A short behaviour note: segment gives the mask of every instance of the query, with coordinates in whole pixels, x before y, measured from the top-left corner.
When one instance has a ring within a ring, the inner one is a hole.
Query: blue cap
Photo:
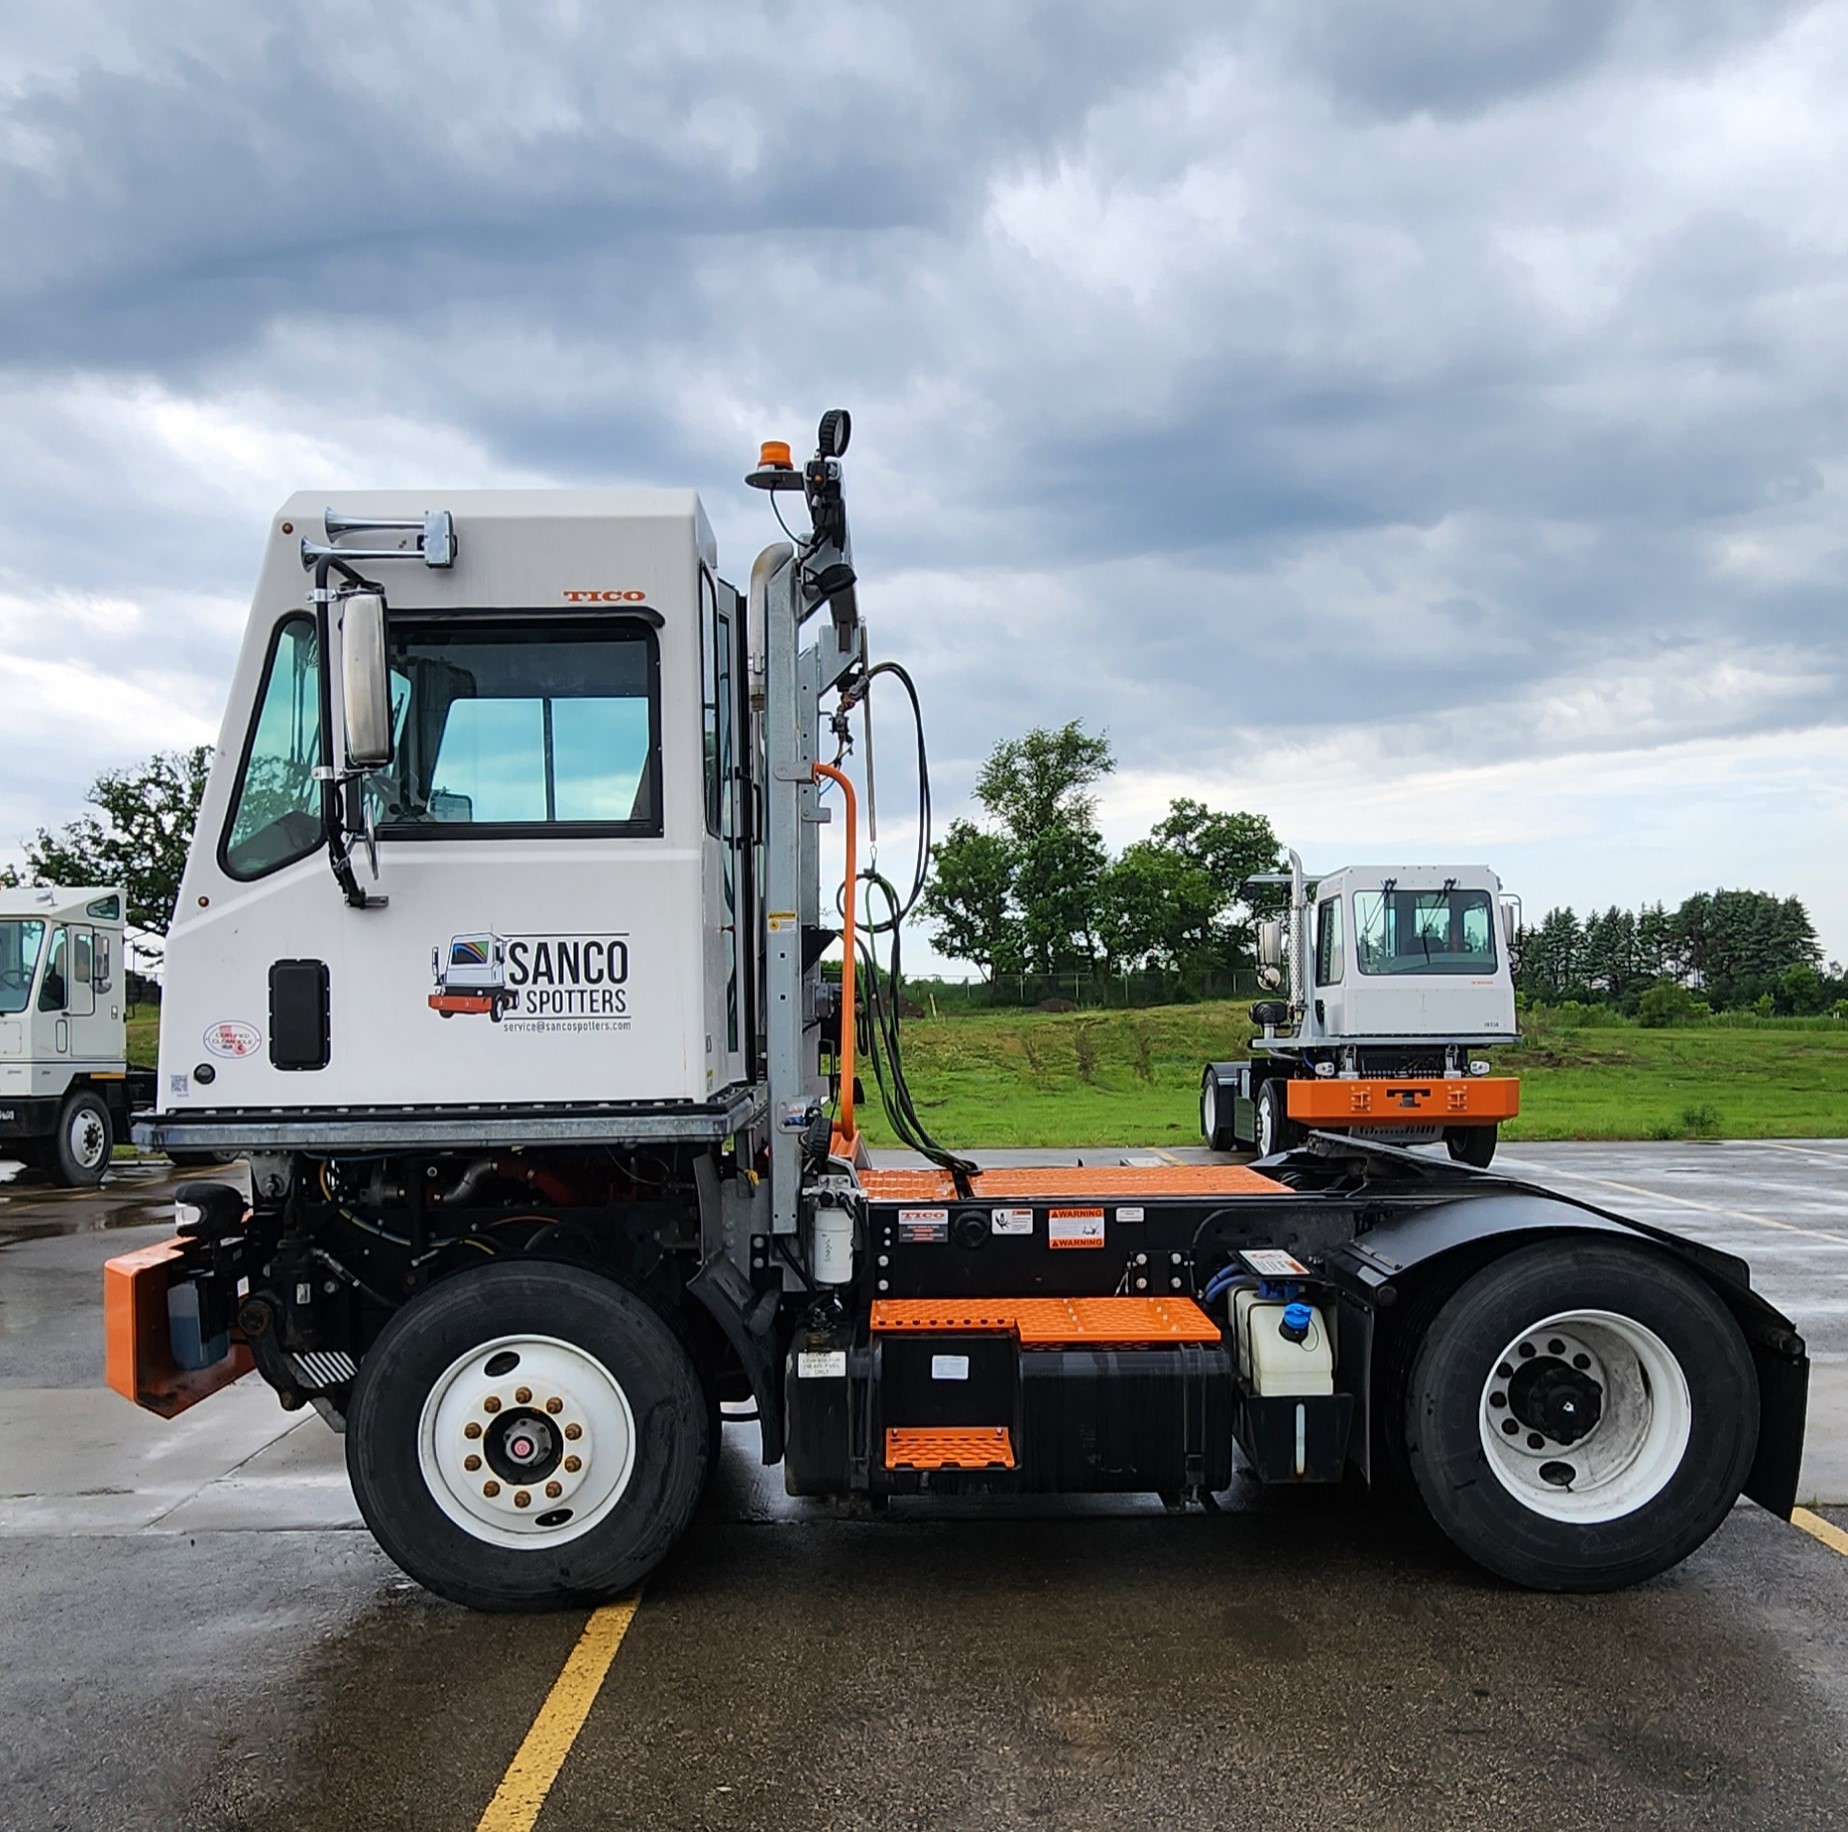
[[[1300,1341],[1306,1337],[1313,1321],[1313,1310],[1309,1304],[1301,1302],[1292,1302],[1283,1309],[1280,1329],[1281,1333],[1287,1340]]]

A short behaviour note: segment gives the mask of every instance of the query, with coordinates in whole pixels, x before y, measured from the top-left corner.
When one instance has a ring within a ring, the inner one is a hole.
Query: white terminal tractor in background
[[[1202,1136],[1217,1149],[1252,1146],[1262,1155],[1293,1148],[1311,1131],[1349,1132],[1398,1146],[1444,1142],[1452,1159],[1480,1168],[1492,1162],[1500,1124],[1519,1112],[1519,1080],[1494,1074],[1485,1050],[1518,1042],[1512,973],[1521,907],[1485,866],[1351,866],[1311,879],[1292,850],[1289,872],[1251,881],[1289,888],[1288,914],[1259,924],[1260,974],[1286,996],[1259,1000],[1251,1011],[1263,1034],[1252,1059],[1209,1063],[1202,1074]]]
[[[690,490],[299,494],[275,514],[167,948],[158,1082],[135,1136],[166,1151],[241,1155],[250,1179],[182,1185],[176,1238],[112,1260],[104,1278],[109,1380],[127,1397],[170,1416],[254,1368],[287,1408],[311,1407],[343,1434],[357,1502],[385,1550],[425,1585],[477,1608],[536,1608],[616,1595],[649,1573],[692,1519],[719,1451],[724,1406],[742,1407],[793,1494],[858,1498],[1136,1491],[1199,1507],[1232,1483],[1392,1485],[1483,1566],[1521,1584],[1591,1591],[1648,1577],[1699,1545],[1744,1492],[1787,1514],[1797,1487],[1808,1363],[1802,1341],[1733,1257],[1525,1184],[1322,1125],[1249,1164],[988,1168],[932,1139],[905,1084],[899,935],[929,872],[930,806],[922,717],[909,675],[871,650],[846,517],[847,414],[829,413],[806,462],[772,442],[748,476],[790,530],[728,584],[702,504]],[[1419,1075],[1466,1105],[1413,1115],[1418,1130],[1480,1121],[1466,1053],[1513,1022],[1487,873],[1324,878],[1315,968],[1301,957],[1259,1081],[1353,1098],[1371,1086],[1371,1051],[1417,1037]],[[875,704],[915,738],[919,846],[899,884],[860,862]],[[873,1167],[855,1117],[862,1069],[910,1163]],[[822,881],[820,830],[841,828],[846,882]]]
[[[125,949],[125,894],[119,886],[43,887],[0,889],[0,1159],[12,1158],[71,1188],[100,1184],[117,1142],[127,1142],[130,1107],[146,1105],[153,1093],[152,1077],[127,1065],[126,1019],[128,991]]]

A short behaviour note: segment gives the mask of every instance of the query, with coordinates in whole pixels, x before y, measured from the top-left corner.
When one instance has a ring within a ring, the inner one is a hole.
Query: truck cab
[[[497,1106],[538,1119],[566,1104],[704,1106],[744,1087],[749,994],[737,939],[750,868],[738,815],[745,698],[739,594],[719,578],[711,525],[692,491],[457,492],[442,497],[446,548],[424,542],[427,499],[384,492],[289,500],[276,516],[169,940],[157,1110],[175,1120],[256,1109],[315,1113]],[[329,759],[353,754],[347,694],[329,688],[371,662],[386,673],[389,759],[337,786],[340,805],[326,818]],[[303,540],[376,574],[390,611],[369,624],[370,657],[351,593],[322,621],[304,588]],[[209,1045],[229,1025],[253,1046],[232,1056]]]
[[[12,1156],[70,1186],[101,1182],[115,1142],[126,1136],[130,1095],[125,1026],[125,896],[120,886],[46,887],[0,890],[0,1156]]]
[[[1444,1142],[1453,1157],[1480,1168],[1492,1159],[1500,1123],[1518,1112],[1518,1081],[1493,1075],[1484,1050],[1518,1041],[1512,967],[1520,904],[1483,865],[1354,865],[1312,877],[1292,851],[1290,872],[1271,881],[1289,886],[1288,918],[1260,925],[1261,970],[1289,996],[1262,1000],[1251,1008],[1263,1034],[1250,1060],[1208,1063],[1202,1077],[1202,1134],[1220,1149],[1248,1144],[1264,1155],[1295,1145],[1306,1130],[1358,1131],[1379,1142],[1404,1145]]]

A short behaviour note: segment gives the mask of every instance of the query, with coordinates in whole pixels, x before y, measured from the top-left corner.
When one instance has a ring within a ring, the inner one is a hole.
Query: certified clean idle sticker
[[[228,1019],[212,1023],[204,1033],[204,1047],[213,1055],[226,1059],[241,1059],[255,1054],[262,1046],[262,1034],[256,1026],[245,1021]]]
[[[1101,1248],[1105,1245],[1105,1216],[1103,1208],[1053,1208],[1048,1211],[1048,1245],[1054,1249]]]
[[[994,1208],[991,1213],[991,1232],[997,1236],[1030,1236],[1033,1232],[1033,1210],[1029,1208]]]
[[[901,1244],[929,1244],[948,1242],[949,1212],[947,1208],[901,1208],[897,1215],[897,1238]]]

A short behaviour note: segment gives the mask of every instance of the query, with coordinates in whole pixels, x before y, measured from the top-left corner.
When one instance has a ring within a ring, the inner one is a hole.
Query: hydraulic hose
[[[839,786],[845,800],[845,881],[847,889],[843,913],[843,952],[839,1038],[840,1116],[839,1129],[846,1156],[852,1156],[857,1143],[854,1102],[855,1052],[857,1023],[855,910],[857,901],[857,796],[849,776],[831,764],[815,763],[815,778],[827,778]]]

